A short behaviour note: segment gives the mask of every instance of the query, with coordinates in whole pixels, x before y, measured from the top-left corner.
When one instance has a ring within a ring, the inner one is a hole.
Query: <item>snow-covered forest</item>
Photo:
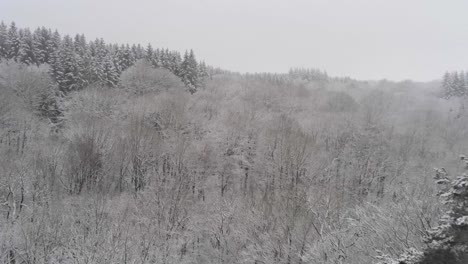
[[[199,85],[199,78],[206,76],[208,70],[203,62],[198,63],[192,50],[186,51],[183,58],[179,52],[166,49],[155,49],[149,44],[144,48],[140,45],[106,44],[103,38],[88,42],[83,34],[78,34],[73,37],[66,35],[62,37],[57,30],[53,31],[44,27],[38,28],[32,32],[29,28],[19,29],[13,21],[8,28],[3,21],[0,26],[0,58],[7,59],[29,65],[37,65],[48,64],[50,68],[50,74],[61,92],[68,92],[81,89],[91,84],[98,83],[103,86],[112,87],[117,86],[121,73],[141,59],[145,59],[156,68],[164,68],[180,78],[193,93]]]
[[[43,27],[32,30],[1,22],[0,27],[0,263],[214,263],[277,264],[318,263],[467,263],[468,193],[466,176],[457,178],[465,172],[468,150],[468,81],[464,72],[440,73],[440,80],[429,82],[368,81],[330,75],[319,69],[295,68],[284,74],[262,73],[241,74],[218,68],[199,60],[189,48],[184,54],[149,44],[108,44],[103,39],[89,40],[82,34],[71,36]]]

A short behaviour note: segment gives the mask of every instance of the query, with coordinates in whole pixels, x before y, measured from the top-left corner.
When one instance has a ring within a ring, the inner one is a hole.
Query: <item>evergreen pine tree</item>
[[[92,82],[105,82],[106,78],[105,68],[104,61],[107,55],[107,51],[105,43],[103,39],[96,39],[93,46],[92,53],[92,64],[91,62],[92,79],[91,77]]]
[[[151,44],[149,43],[146,49],[145,58],[148,62],[153,63],[154,55],[154,51]]]
[[[169,62],[169,56],[168,52],[169,53],[168,49],[162,49],[160,55],[160,67],[167,68],[168,68]]]
[[[74,38],[74,49],[76,53],[80,56],[85,56],[88,51],[88,47],[85,36],[83,34],[81,35],[77,34]]]
[[[134,43],[131,47],[131,55],[134,61],[136,61],[138,58],[138,54],[137,47]]]
[[[20,39],[18,30],[15,23],[13,22],[12,22],[8,30],[8,34],[7,43],[6,45],[8,50],[7,51],[7,58],[10,59],[17,60],[18,54],[20,47]]]
[[[37,63],[35,56],[33,42],[33,37],[30,30],[27,28],[23,30],[22,29],[22,33],[20,41],[20,47],[18,53],[18,61],[27,64],[32,64]]]
[[[117,73],[120,77],[121,72],[123,71],[122,60],[122,56],[121,54],[122,52],[120,48],[117,44],[113,44],[115,45],[112,45],[112,53],[111,51],[112,59],[113,63]]]
[[[117,71],[112,58],[111,54],[108,54],[104,59],[102,63],[102,73],[101,80],[103,84],[110,87],[114,87],[118,84],[119,78],[119,74]]]
[[[47,44],[47,52],[49,56],[48,62],[51,67],[50,69],[50,73],[53,79],[58,83],[59,76],[62,74],[63,70],[62,64],[59,57],[60,53],[60,48],[62,44],[61,42],[62,42],[60,34],[56,31],[52,34],[52,36],[50,40]]]
[[[462,96],[464,97],[468,97],[468,72],[466,72],[466,73],[462,71],[463,77],[463,85],[462,94],[463,92]]]
[[[466,89],[467,91],[465,75],[464,71],[461,71],[459,74],[459,87],[458,92],[459,90],[458,96],[462,97],[466,95]]]
[[[4,23],[3,20],[0,24],[0,60],[7,58],[8,52],[7,54],[8,48],[7,44],[8,40],[8,28]]]
[[[83,34],[79,35],[76,35],[74,39],[74,49],[76,54],[76,58],[80,69],[81,75],[84,80],[83,82],[86,84],[92,83],[94,74],[93,71],[93,60],[91,54],[91,48]]]
[[[180,75],[182,60],[181,56],[179,52],[174,51],[169,54],[168,64],[167,67],[171,72],[177,76],[181,76]]]
[[[36,61],[39,65],[45,63],[45,57],[46,53],[47,42],[43,37],[41,28],[37,28],[33,33],[33,47]]]
[[[156,68],[161,66],[161,52],[159,48],[157,49],[156,49],[154,53],[153,66],[156,67]]]
[[[188,73],[189,63],[189,55],[187,49],[184,54],[182,64],[181,63],[180,75],[179,77],[181,78],[185,85],[188,85],[188,79],[189,71]]]
[[[137,44],[136,52],[136,56],[135,57],[137,60],[142,59],[144,58],[145,54],[145,49],[139,44]]]
[[[208,69],[204,61],[203,61],[199,63],[198,72],[199,79],[200,78],[205,78],[209,77]]]
[[[453,74],[453,81],[452,86],[453,96],[459,97],[463,95],[463,85],[461,77],[459,73],[455,71]]]
[[[76,54],[73,41],[70,36],[64,36],[63,42],[57,56],[56,62],[54,66],[56,74],[55,78],[58,84],[61,91],[65,93],[83,88],[88,82],[83,76],[84,70],[83,63],[81,59],[78,54]]]
[[[198,80],[198,64],[195,57],[193,50],[189,50],[191,51],[189,52],[186,51],[184,55],[184,59],[181,65],[180,77],[185,84],[189,91],[193,94],[197,89],[199,85]]]
[[[53,47],[52,41],[53,35],[51,30],[44,27],[38,28],[34,31],[33,38],[33,45],[35,57],[38,64],[50,63],[51,57],[54,52],[58,47]]]
[[[134,58],[130,47],[129,44],[127,44],[123,47],[121,47],[121,54],[120,52],[121,60],[120,58],[121,63],[121,67],[122,71],[125,70],[134,64],[135,60]]]
[[[61,45],[62,39],[60,35],[56,29],[55,32],[51,34],[51,37],[49,41],[47,41],[47,45],[46,52],[47,53],[46,58],[48,55],[48,63],[51,64],[55,62],[58,52],[59,49]],[[51,32],[52,31],[49,31],[49,35]]]
[[[454,96],[452,74],[448,72],[446,72],[443,77],[442,86],[443,91],[445,100],[446,99],[448,99],[453,96]]]

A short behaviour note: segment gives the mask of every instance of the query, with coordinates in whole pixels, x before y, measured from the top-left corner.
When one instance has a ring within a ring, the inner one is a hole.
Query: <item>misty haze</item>
[[[68,1],[0,0],[0,264],[93,263],[230,264],[468,264],[468,71],[468,1],[298,0],[242,0]]]

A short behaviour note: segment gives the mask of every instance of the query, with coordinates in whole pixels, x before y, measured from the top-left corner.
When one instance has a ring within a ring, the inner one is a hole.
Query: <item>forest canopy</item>
[[[466,263],[467,196],[466,158],[458,156],[468,148],[467,80],[463,72],[446,73],[442,80],[433,82],[356,80],[348,77],[335,77],[320,69],[294,68],[285,73],[238,73],[210,66],[196,59],[193,49],[183,53],[149,45],[108,44],[102,39],[87,41],[84,35],[67,36],[43,27],[33,30],[0,23],[0,263],[243,263],[247,264],[346,263]]]

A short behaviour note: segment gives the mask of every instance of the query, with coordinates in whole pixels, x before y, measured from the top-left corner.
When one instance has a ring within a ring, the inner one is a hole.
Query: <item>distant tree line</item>
[[[318,69],[302,68],[292,68],[289,70],[289,74],[291,77],[305,80],[310,81],[328,81],[329,77],[327,73]]]
[[[140,45],[118,44],[107,44],[102,38],[88,42],[83,34],[78,34],[74,37],[67,35],[62,37],[57,30],[53,31],[44,27],[38,28],[32,32],[29,28],[18,28],[14,22],[8,26],[0,22],[0,60],[11,60],[29,65],[50,64],[50,73],[61,91],[65,93],[82,88],[93,83],[99,83],[106,86],[113,87],[118,85],[120,74],[140,59],[146,59],[155,67],[161,67],[169,70],[181,79],[191,93],[195,92],[201,84],[201,79],[208,76],[208,68],[204,62],[198,62],[193,51],[186,51],[183,57],[179,52],[166,49],[154,49],[150,44],[145,48]]]
[[[468,73],[466,73],[462,71],[458,72],[459,71],[456,71],[452,72],[446,72],[443,77],[442,85],[443,93],[444,98],[448,99],[452,97],[463,97],[467,95],[468,95],[467,91],[468,85]]]
[[[264,82],[270,85],[277,86],[288,86],[293,85],[294,81],[301,80],[309,82],[327,82],[331,80],[335,80],[337,78],[330,78],[327,73],[322,71],[318,69],[310,68],[291,68],[288,73],[270,73],[266,72],[254,73],[250,73],[242,74],[243,78],[248,81],[259,81]],[[216,69],[210,69],[210,73],[219,73],[237,74],[233,73],[224,71],[216,71]]]

